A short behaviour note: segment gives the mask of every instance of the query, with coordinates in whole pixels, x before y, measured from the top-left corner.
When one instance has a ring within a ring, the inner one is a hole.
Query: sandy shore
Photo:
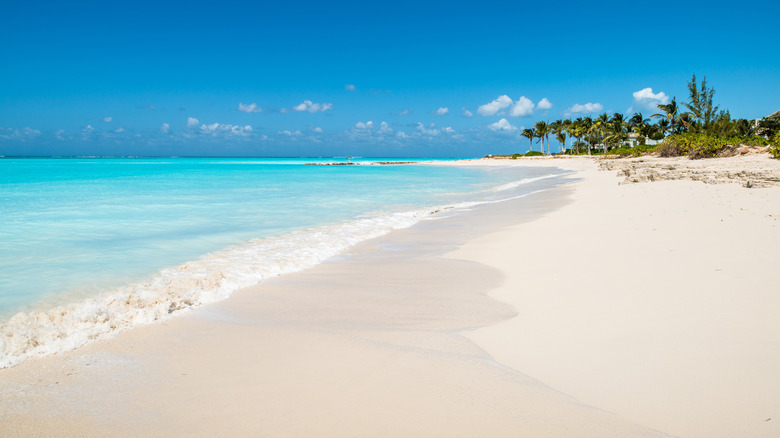
[[[780,187],[745,189],[746,181],[764,181],[764,187],[780,178],[780,163],[764,155],[712,160],[660,159],[605,160],[601,167],[614,171],[599,171],[576,160],[559,162],[561,166],[582,169],[583,181],[576,183],[572,202],[531,223],[520,224],[466,243],[449,257],[478,261],[507,273],[504,283],[489,294],[519,310],[517,317],[471,332],[468,336],[498,360],[580,400],[672,434],[687,437],[780,437],[780,292],[776,280],[780,243]],[[636,182],[625,169],[638,169],[657,183],[616,185]],[[502,246],[513,251],[495,251]]]
[[[601,171],[589,159],[500,161],[492,165],[551,165],[580,170],[577,182],[518,200],[487,206],[446,219],[430,221],[357,246],[342,258],[238,292],[230,299],[158,325],[139,328],[66,354],[30,361],[0,373],[0,436],[518,436],[586,437],[667,436],[704,437],[780,436],[780,298],[773,273],[778,260],[780,188],[745,189],[738,184],[708,185],[690,180],[621,185],[615,171]]]

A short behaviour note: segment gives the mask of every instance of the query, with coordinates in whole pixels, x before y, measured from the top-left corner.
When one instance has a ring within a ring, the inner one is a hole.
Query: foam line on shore
[[[346,223],[321,227],[277,237],[252,240],[244,244],[207,254],[196,260],[161,270],[155,277],[73,304],[60,306],[49,310],[18,313],[0,325],[0,369],[13,366],[31,357],[39,357],[74,349],[92,341],[112,336],[121,331],[140,325],[159,322],[201,305],[226,299],[237,290],[254,285],[268,278],[303,270],[314,266],[362,241],[375,238],[396,230],[410,227],[421,220],[432,219],[481,205],[516,199],[545,189],[518,194],[510,193],[499,199],[474,201],[402,212],[378,214],[359,218]],[[539,180],[552,178],[559,175],[550,174],[535,178],[526,178],[489,190],[493,192],[514,189]]]

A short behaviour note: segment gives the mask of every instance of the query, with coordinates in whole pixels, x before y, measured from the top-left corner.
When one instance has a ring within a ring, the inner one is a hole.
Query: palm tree
[[[644,124],[649,123],[649,119],[644,119],[644,118],[641,112],[637,112],[630,118],[628,122],[632,128],[636,126],[640,126]]]
[[[536,138],[536,132],[534,128],[528,128],[522,130],[521,135],[529,139],[530,144],[529,147],[529,151],[533,151],[532,150],[533,139]]]
[[[669,121],[666,119],[662,119],[658,121],[657,125],[663,135],[666,136],[666,134],[670,127]]]
[[[697,132],[697,125],[696,118],[695,114],[689,112],[685,112],[678,115],[677,131],[693,132]]]
[[[572,120],[568,119],[564,119],[563,124],[562,132],[566,133],[567,134],[571,132],[569,130],[572,125]],[[566,147],[565,142],[563,146],[563,151],[565,152],[566,151]],[[570,147],[571,149],[571,144]]]
[[[635,113],[631,118],[628,123],[628,129],[633,132],[637,134],[637,142],[644,145],[647,139],[648,126],[650,122],[650,119],[645,119],[641,113]]]
[[[593,119],[589,116],[582,119],[583,127],[583,136],[587,136],[588,155],[591,155],[592,139],[594,131],[594,123]]]
[[[566,135],[565,130],[561,129],[556,132],[556,140],[559,141],[560,147],[561,152],[562,152],[565,144],[566,139]]]
[[[604,144],[605,138],[610,128],[609,126],[610,120],[608,113],[603,113],[595,120],[594,125],[594,133],[598,135],[599,141],[603,146],[604,152],[606,152],[606,144]]]
[[[675,96],[669,104],[660,104],[656,107],[664,112],[664,114],[654,114],[650,117],[662,117],[667,121],[669,125],[669,129],[672,133],[676,133],[676,127],[679,120],[679,115],[678,113],[679,109],[676,100]],[[664,129],[664,135],[666,132]]]
[[[584,123],[582,118],[578,118],[567,126],[567,130],[572,138],[572,139],[577,138],[576,145],[578,155],[580,152],[581,139],[585,132]],[[574,144],[571,148],[573,149]]]
[[[623,114],[618,113],[614,113],[607,126],[609,135],[604,140],[605,153],[607,150],[607,145],[611,143],[617,147],[620,147],[628,138],[628,129],[629,125],[625,122]]]
[[[544,152],[545,137],[549,137],[549,126],[545,121],[540,121],[535,124],[536,134],[540,140],[541,144],[541,151],[544,155]],[[548,147],[549,150],[549,144]]]
[[[555,120],[549,124],[550,129],[551,133],[556,134],[556,140],[559,136],[557,135],[564,131],[565,127],[563,120]],[[559,141],[559,153],[563,151],[564,144]],[[549,149],[549,142],[548,147]],[[565,139],[565,134],[564,137]]]

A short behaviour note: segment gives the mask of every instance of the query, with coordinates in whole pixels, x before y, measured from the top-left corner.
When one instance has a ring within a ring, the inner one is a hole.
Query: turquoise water
[[[116,329],[156,320],[192,306],[224,298],[233,291],[272,276],[310,267],[358,242],[430,217],[431,212],[443,206],[459,206],[514,197],[560,183],[549,169],[485,169],[419,165],[306,166],[305,162],[346,160],[173,158],[55,158],[47,159],[0,159],[0,328],[5,336],[0,342],[0,365],[13,363],[38,348],[39,354],[71,348]],[[369,165],[373,160],[354,160]]]

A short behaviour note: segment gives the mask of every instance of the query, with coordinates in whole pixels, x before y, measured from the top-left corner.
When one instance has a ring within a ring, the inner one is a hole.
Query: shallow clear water
[[[86,328],[62,329],[68,325],[109,324],[105,330],[161,318],[163,314],[226,297],[235,289],[256,283],[266,277],[307,268],[355,243],[420,221],[436,208],[510,198],[556,184],[549,169],[486,169],[409,165],[306,166],[313,159],[122,158],[53,158],[49,159],[0,159],[0,319],[7,349],[16,349],[7,355],[26,354],[23,337],[37,336],[33,346],[62,340]],[[16,327],[49,324],[54,332],[31,334],[29,326],[21,334]],[[69,348],[83,342],[79,339],[56,348]],[[87,340],[103,334],[101,330],[85,335]],[[8,318],[21,311],[28,313]]]

